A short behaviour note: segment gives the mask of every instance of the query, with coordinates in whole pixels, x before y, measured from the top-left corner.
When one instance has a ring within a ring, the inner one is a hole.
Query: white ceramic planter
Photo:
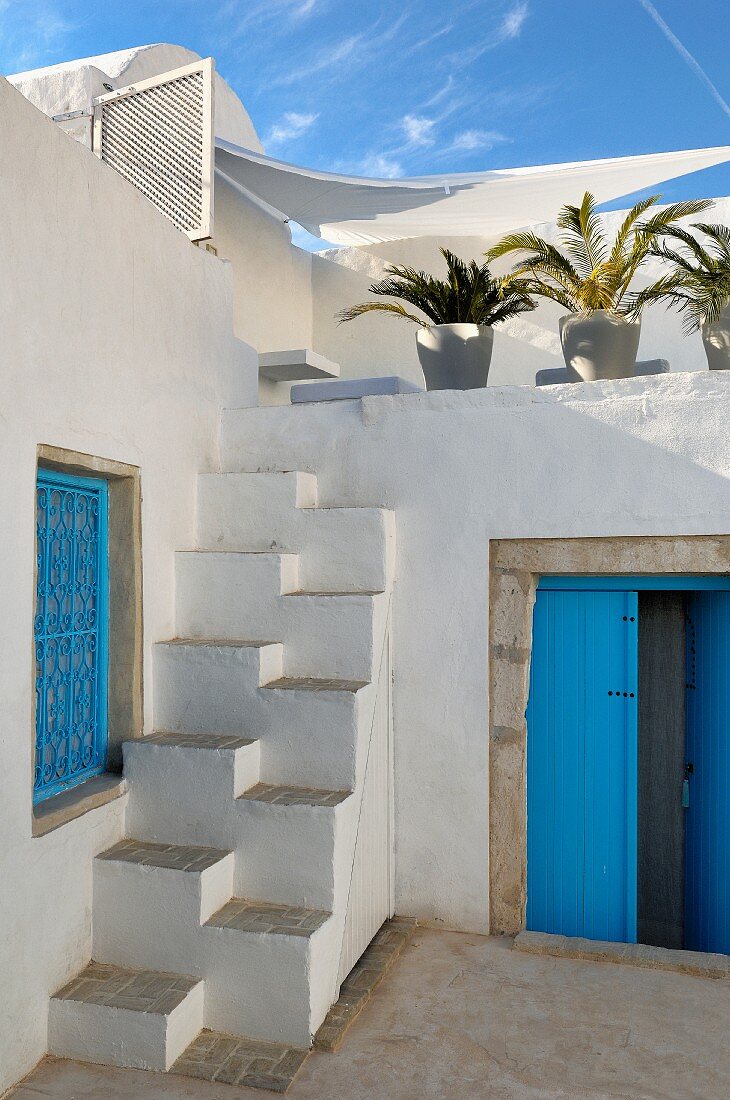
[[[572,314],[562,317],[559,322],[561,342],[566,366],[574,381],[587,381],[633,377],[641,330],[641,321],[631,322],[601,309],[590,314]]]
[[[493,329],[489,326],[461,323],[418,328],[416,335],[417,352],[424,375],[427,390],[457,389],[461,390],[486,387],[493,346]]]
[[[728,303],[716,322],[702,325],[702,338],[710,370],[730,370],[730,303]]]

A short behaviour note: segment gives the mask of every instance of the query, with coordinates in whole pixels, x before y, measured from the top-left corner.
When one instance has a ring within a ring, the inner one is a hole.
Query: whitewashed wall
[[[98,809],[44,837],[31,838],[32,718],[36,445],[43,443],[138,465],[142,470],[146,712],[149,727],[152,699],[149,658],[151,642],[170,635],[173,627],[173,551],[192,544],[193,494],[197,471],[215,467],[219,407],[244,400],[246,375],[231,330],[232,290],[230,267],[190,243],[130,186],[55,126],[5,81],[0,80],[0,207],[3,213],[0,273],[0,509],[2,516],[2,659],[0,663],[2,786],[0,821],[0,1092],[28,1071],[45,1052],[48,996],[90,957],[91,857],[121,836],[121,802]]]
[[[380,397],[321,405],[228,411],[223,419],[222,456],[227,468],[312,470],[318,474],[321,503],[383,504],[396,510],[398,560],[393,600],[396,911],[459,929],[486,931],[488,906],[488,546],[492,538],[725,533],[730,532],[730,375],[708,372],[541,389],[507,388]]]

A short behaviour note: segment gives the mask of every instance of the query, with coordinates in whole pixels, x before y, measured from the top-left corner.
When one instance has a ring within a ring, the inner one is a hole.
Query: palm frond
[[[406,311],[404,307],[397,303],[375,302],[366,302],[340,311],[336,316],[338,323],[348,322],[364,314],[371,312],[382,312],[394,314],[424,327],[429,327],[426,321]]]
[[[396,298],[419,310],[427,320],[408,311],[400,303],[366,302],[342,311],[337,315],[340,322],[349,321],[368,312],[387,312],[422,325],[464,323],[490,325],[536,307],[521,283],[506,288],[501,280],[492,277],[488,265],[462,259],[446,248],[441,248],[441,253],[446,265],[446,278],[439,278],[407,266],[394,264],[385,269],[386,277],[370,285],[370,292],[378,296]]]
[[[635,204],[627,214],[616,236],[610,255],[610,263],[619,264],[623,257],[630,238],[631,232],[639,218],[653,205],[658,201],[660,195],[652,195]]]
[[[694,228],[698,229],[711,239],[716,246],[718,247],[722,254],[730,258],[730,227],[720,224],[695,223]]]
[[[580,208],[569,204],[563,207],[557,220],[557,226],[567,231],[562,240],[563,246],[584,275],[588,275],[603,263],[606,257],[607,246],[601,223],[600,216],[596,213],[594,196],[589,192],[585,192]]]

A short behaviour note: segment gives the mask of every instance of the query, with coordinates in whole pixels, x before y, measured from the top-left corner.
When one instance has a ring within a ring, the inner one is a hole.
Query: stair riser
[[[93,901],[94,905],[93,938],[93,956],[96,960],[126,966],[175,971],[175,967],[161,961],[140,964],[129,959],[113,957],[117,944],[138,941],[148,930],[152,939],[165,938],[171,925],[196,928],[218,911],[233,895],[234,858],[232,854],[200,873],[181,871],[106,860],[96,860],[94,864]],[[141,928],[141,913],[145,919],[145,928]]]
[[[204,1026],[204,985],[200,982],[176,1009],[167,1016],[69,1001],[50,1000],[48,1044],[50,1053],[60,1057],[106,1065],[152,1070],[162,1072],[168,1070]]]
[[[225,475],[202,475],[198,485],[197,545],[204,549],[265,551],[282,550],[299,554],[299,580],[301,587],[325,590],[384,590],[391,576],[395,547],[393,513],[377,508],[295,508],[291,503],[291,495],[275,494],[272,481],[293,475],[271,474],[229,474]]]
[[[206,969],[206,1026],[214,1030],[303,1047],[309,1046],[312,1034],[321,1021],[313,1016],[312,1003],[320,1004],[327,970],[312,965],[313,944],[320,937],[332,943],[330,931],[325,926],[310,938],[252,934],[210,927],[203,930],[207,935],[206,953],[208,958]]]
[[[205,1007],[201,1026],[233,1034],[308,1047],[311,1034],[321,1020],[312,1025],[312,1004],[320,1011],[325,998],[324,977],[331,969],[318,942],[324,937],[330,944],[335,930],[328,924],[309,938],[256,933],[188,924],[179,912],[167,911],[163,923],[158,923],[161,915],[153,899],[141,897],[134,915],[126,908],[115,924],[111,913],[103,941],[99,941],[100,961],[141,969],[179,970],[183,965],[205,981]],[[320,961],[314,967],[312,951]],[[103,1055],[93,1060],[107,1061]]]
[[[194,836],[204,831],[198,827],[201,819],[207,821],[215,807],[232,805],[234,798],[260,780],[260,743],[256,742],[234,752],[151,745],[127,743],[124,750],[125,774],[131,791],[126,818],[129,835],[151,839],[159,839],[148,832],[150,818],[158,811],[173,816],[177,824],[178,840],[165,840],[169,843],[199,843],[205,846],[227,846],[212,835]]]
[[[385,598],[357,595],[327,596],[275,595],[251,579],[250,564],[259,556],[187,553],[176,556],[176,634],[185,638],[249,639],[272,638],[283,643],[283,673],[292,676],[327,676],[351,679],[369,680],[373,672],[373,642],[377,602]]]
[[[333,808],[298,806],[279,806],[243,799],[236,803],[242,845],[234,874],[234,892],[236,896],[265,898],[270,901],[332,911],[336,876],[345,870],[343,859],[337,867],[337,857],[344,847],[338,843],[338,832],[346,827],[347,809],[344,805]]]
[[[267,781],[336,789],[350,788],[354,780],[354,760],[360,699],[369,688],[356,694],[345,692],[290,691],[255,687],[224,648],[213,651],[200,647],[154,647],[155,713],[158,727],[174,732],[205,732],[210,730],[241,736],[255,735],[261,742],[261,770]]]

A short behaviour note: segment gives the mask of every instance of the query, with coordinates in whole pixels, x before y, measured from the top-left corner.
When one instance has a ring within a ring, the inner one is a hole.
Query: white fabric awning
[[[393,179],[358,178],[301,168],[216,139],[216,169],[264,203],[314,234],[341,245],[361,245],[420,236],[466,236],[495,237],[518,228],[554,220],[564,203],[579,204],[586,189],[592,192],[600,204],[680,176],[730,160],[730,146],[483,172]]]

